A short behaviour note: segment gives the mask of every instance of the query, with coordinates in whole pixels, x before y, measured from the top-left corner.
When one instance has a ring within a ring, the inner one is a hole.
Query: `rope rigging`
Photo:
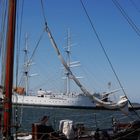
[[[17,16],[17,38],[18,36],[17,40],[17,44],[16,59],[16,88],[18,85],[18,81],[19,67],[19,56],[21,48],[21,39],[22,27],[23,19],[24,5],[24,0],[21,1],[21,8],[18,9]],[[20,16],[18,15],[19,11],[19,9],[21,9]],[[18,18],[19,16],[20,18],[21,19]],[[19,4],[20,6],[20,3],[18,3]],[[18,2],[20,2],[19,0]]]
[[[0,34],[1,32],[0,41],[0,50],[1,64],[1,69],[2,75],[1,79],[1,83],[4,87],[5,72],[5,66],[2,65],[5,64],[5,61],[6,57],[5,59],[6,54],[5,56],[6,48],[4,47],[6,44],[6,31],[7,23],[6,25],[7,21],[7,16],[8,12],[7,8],[8,6],[8,2],[3,0],[2,2],[1,0],[1,6],[2,4],[1,9],[1,20],[0,18],[1,22],[1,26],[0,29],[1,27]]]
[[[117,74],[116,73],[114,68],[108,55],[104,47],[98,34],[96,30],[94,24],[93,26],[93,22],[92,22],[90,17],[89,16],[87,11],[82,1],[83,0],[80,0],[83,8],[89,21],[96,36],[99,42],[100,46],[102,49],[110,65],[112,70],[116,77],[118,81],[120,86],[124,93],[126,96],[126,94],[122,85],[119,79]]]
[[[126,93],[120,80],[116,72],[110,59],[105,49],[99,36],[91,19],[89,15],[83,2],[81,1],[83,0],[80,0],[81,4],[86,15],[89,21],[93,31],[94,31],[95,34],[97,39],[99,42],[100,46],[104,53],[106,58],[107,59],[110,66],[112,70],[112,71],[114,74],[122,90],[124,94],[128,100],[129,104],[132,106],[133,110],[139,119],[140,119],[140,117],[136,111],[135,111],[133,106],[129,99],[128,98]]]
[[[18,10],[17,13],[17,22],[16,26],[17,28],[16,32],[17,36],[16,43],[17,46],[16,49],[17,47],[16,52],[16,71],[15,75],[16,73],[16,78],[15,83],[16,81],[16,87],[20,85],[21,85],[21,84],[24,74],[22,75],[20,81],[19,79],[19,83],[18,81],[19,65],[19,53],[21,49],[20,47],[21,45],[21,41],[22,25],[23,21],[24,5],[24,0],[20,1],[17,1],[20,3],[17,3]],[[15,122],[17,125],[18,123],[20,127],[22,122],[23,109],[21,106],[20,117],[19,124],[18,121],[18,117],[17,119],[18,115],[18,109],[16,104],[14,115],[16,116],[15,119],[16,117]],[[43,36],[44,30],[43,33],[40,35],[39,40],[38,40],[36,45],[30,58],[28,62],[28,66],[30,62],[31,62],[34,55],[36,51]]]
[[[29,62],[31,62],[33,57],[34,56],[37,49],[38,48],[41,41],[43,37],[45,30],[46,29],[44,29],[41,34],[38,40],[34,49],[30,58],[29,57]]]
[[[16,55],[15,59],[16,63],[15,74],[15,85],[16,89],[18,85],[18,81],[19,65],[19,54],[20,50],[21,38],[22,24],[23,14],[24,0],[20,1],[17,1],[17,5],[16,22],[17,20],[16,25],[16,51],[15,53]],[[15,123],[15,131],[17,132],[19,128],[21,125],[22,115],[23,110],[22,106],[21,108],[18,108],[17,104],[15,104],[15,108],[13,110],[13,118],[16,118],[12,121]]]
[[[117,0],[112,0],[112,1],[114,4],[118,9],[121,13],[128,23],[136,33],[140,38],[140,30],[134,22],[128,15],[125,11]]]
[[[31,62],[34,55],[38,47],[43,36],[45,31],[48,30],[50,30],[46,27],[48,27],[47,25],[47,21],[46,21],[44,9],[42,0],[41,0],[43,13],[44,19],[46,26],[45,30],[44,29],[38,41],[32,54],[30,58],[28,63],[29,63]],[[118,76],[117,75],[109,58],[104,47],[103,46],[103,45],[94,26],[92,23],[92,21],[90,20],[92,27],[95,33],[102,48],[105,54],[105,55],[107,58],[116,77],[119,82],[120,82]],[[17,25],[17,29],[20,25],[20,29],[18,33],[17,31],[17,35],[19,35],[19,39],[17,39],[17,44],[18,44],[17,46],[19,47],[20,45],[21,34],[22,20],[21,23],[18,27],[18,23]],[[16,75],[18,78],[18,64],[17,64]],[[18,53],[20,49],[18,48],[17,50],[17,59],[19,58],[19,57]],[[60,54],[59,50],[55,50],[59,53],[58,54],[59,56]],[[67,71],[70,71],[71,76],[72,76],[74,77],[71,72],[70,70]],[[87,12],[86,12],[89,19],[91,18],[89,17]],[[60,60],[61,59],[63,60],[61,57],[60,55]],[[17,60],[17,63],[20,61],[18,60]],[[121,86],[122,86],[121,83],[120,83],[120,87]],[[120,88],[122,88],[122,90],[124,90],[123,87]],[[22,118],[22,113],[21,116]],[[81,1],[82,3],[82,0]],[[81,86],[82,88],[82,85]]]
[[[127,110],[128,100],[125,96],[121,97],[119,101],[117,103],[111,102],[106,102],[95,96],[91,94],[75,76],[67,64],[65,60],[61,54],[61,53],[56,43],[50,30],[48,26],[46,21],[45,20],[46,31],[48,35],[50,41],[60,61],[68,72],[70,77],[80,89],[83,93],[84,94],[89,98],[93,100],[94,102],[98,103],[104,107],[108,109],[120,109],[127,113],[128,112]]]

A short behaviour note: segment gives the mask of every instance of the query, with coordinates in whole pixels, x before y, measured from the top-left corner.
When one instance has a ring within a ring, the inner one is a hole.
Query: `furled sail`
[[[86,89],[75,76],[70,69],[67,64],[60,52],[58,47],[57,46],[55,41],[51,33],[47,24],[46,22],[46,31],[48,34],[48,35],[53,47],[55,50],[61,62],[64,66],[68,72],[71,79],[73,79],[75,83],[76,83],[86,96],[87,96],[95,101],[95,102],[108,109],[124,109],[125,107],[125,110],[127,106],[128,108],[128,100],[126,96],[121,97],[119,101],[116,103],[112,102],[108,102],[102,101],[102,100],[98,98],[93,95],[88,91]]]

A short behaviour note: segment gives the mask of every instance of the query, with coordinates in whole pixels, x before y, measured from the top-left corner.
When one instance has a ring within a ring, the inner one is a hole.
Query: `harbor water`
[[[82,123],[87,127],[91,129],[102,128],[110,128],[112,125],[112,118],[114,117],[119,120],[117,121],[123,122],[134,121],[132,120],[138,119],[135,113],[136,112],[131,111],[128,116],[124,115],[121,111],[100,110],[86,109],[75,109],[59,108],[41,107],[31,107],[27,106],[29,107],[22,107],[18,108],[18,124],[20,124],[20,130],[25,131],[31,131],[32,125],[32,124],[40,121],[43,117],[44,116],[48,116],[49,118],[48,123],[50,124],[57,130],[59,125],[59,121],[65,119],[73,120],[74,123]],[[140,111],[137,111],[138,114],[140,114]]]

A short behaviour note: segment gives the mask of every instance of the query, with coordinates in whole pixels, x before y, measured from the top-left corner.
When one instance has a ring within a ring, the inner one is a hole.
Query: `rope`
[[[17,48],[16,59],[17,57],[16,62],[17,65],[16,70],[16,86],[17,88],[18,79],[18,75],[19,71],[18,73],[19,65],[19,56],[20,48],[21,44],[20,46],[21,42],[21,35],[22,29],[22,25],[23,21],[22,23],[23,17],[23,10],[24,4],[24,0],[22,0],[21,9],[21,13],[20,18],[21,16],[20,20],[19,31],[19,35],[16,35],[20,37],[17,39]],[[17,11],[17,13],[18,13],[18,12]],[[17,24],[17,26],[18,26],[18,25]],[[17,33],[18,33],[18,32],[17,31]]]
[[[131,102],[130,101],[127,96],[125,91],[117,74],[113,66],[113,64],[112,64],[110,59],[104,47],[98,34],[95,28],[95,26],[94,26],[92,21],[85,7],[83,2],[81,1],[83,0],[80,0],[82,6],[87,17],[94,32],[96,36],[98,41],[99,41],[100,46],[104,53],[106,58],[107,59],[110,66],[112,70],[112,71],[114,74],[122,90],[124,94],[127,98],[130,105],[132,106]],[[139,119],[140,119],[140,116],[138,114],[135,110],[133,110]],[[132,108],[134,109],[133,106]]]
[[[31,57],[30,57],[27,65],[29,65],[29,64],[32,60],[33,56],[34,56],[37,49],[38,48],[41,41],[43,37],[45,30],[46,29],[44,29],[39,38],[36,44],[32,54]],[[20,85],[24,76],[24,75],[23,73],[20,79],[19,85]]]
[[[45,23],[46,23],[47,20],[46,19],[44,7],[43,0],[41,0],[42,13]]]
[[[129,136],[137,131],[140,131],[140,128],[135,129],[134,131],[132,131],[129,133],[123,136],[113,139],[114,140],[118,140],[123,138],[127,138],[125,137]]]
[[[30,63],[38,47],[40,42],[43,37],[45,30],[45,28],[40,36],[38,41],[35,47],[31,56],[29,60]],[[44,15],[44,20],[46,20],[45,17]],[[41,4],[42,2],[42,0],[41,0]]]
[[[139,37],[140,35],[140,30],[132,20],[127,14],[124,10],[119,3],[119,2],[116,1],[118,0],[112,0],[112,1],[114,4],[119,10],[123,16],[127,21],[132,28],[137,34]],[[138,117],[140,120],[140,116],[139,115],[135,110],[131,102],[129,101],[131,100],[128,100],[130,105],[131,105],[132,108],[135,113]]]
[[[37,49],[43,37],[45,30],[46,29],[44,29],[39,38],[36,44],[31,56],[28,62],[29,64],[32,60],[33,56],[34,56]],[[22,79],[24,75],[23,73],[22,76],[21,76],[19,84],[22,82]],[[22,26],[22,21],[21,24]],[[23,13],[23,11],[21,12]],[[22,14],[22,15],[23,15],[24,14]]]
[[[47,25],[47,20],[46,19],[44,7],[43,0],[41,0],[41,3],[42,13],[44,20],[45,25]]]
[[[128,15],[125,11],[121,6],[117,0],[112,0],[112,1],[114,4],[118,9],[121,13],[128,23],[136,33],[140,38],[140,30],[133,21]]]
[[[0,34],[1,34],[0,39],[0,49],[1,65],[1,79],[0,84],[4,87],[2,88],[2,92],[4,95],[5,80],[5,64],[6,58],[5,60],[6,55],[5,50],[6,52],[6,46],[5,48],[6,40],[6,33],[7,25],[7,21],[8,7],[7,9],[8,5],[8,1],[3,1],[5,0],[1,1],[1,6],[0,4],[1,8],[0,19],[1,17],[0,22],[1,20],[1,25],[0,29],[1,27]],[[4,122],[3,118],[4,119],[2,116],[0,124],[1,122],[2,126]],[[4,101],[2,101],[2,108],[4,105]],[[2,111],[1,115],[3,116],[4,112]]]
[[[18,80],[19,66],[19,54],[20,50],[21,38],[22,24],[23,14],[24,0],[21,1],[19,1],[18,2],[17,4],[18,8],[16,15],[17,13],[17,25],[16,23],[17,31],[16,29],[17,36],[17,40],[16,38],[17,43],[16,46],[17,44],[16,55],[16,82],[15,80],[16,84],[15,86],[17,87],[18,85]],[[21,123],[20,123],[22,119],[22,116],[23,108],[20,109],[20,115],[19,115],[18,111],[19,111],[17,104],[17,103],[16,101],[14,114],[15,116],[16,132],[16,134],[18,130]],[[20,118],[20,122],[18,122],[18,116],[20,116],[19,120]],[[19,12],[20,10],[21,8],[21,13]],[[21,2],[21,6],[20,3],[20,2]]]
[[[45,30],[45,28],[40,36],[38,41],[35,47],[31,56],[29,60],[30,63],[38,47],[40,42],[43,37]]]
[[[1,65],[2,77],[1,76],[2,81],[1,79],[1,84],[4,85],[5,73],[5,64],[4,66],[5,62],[6,53],[5,55],[6,49],[5,47],[4,47],[6,43],[6,36],[5,38],[6,33],[6,29],[7,25],[6,20],[7,22],[7,17],[8,9],[7,11],[8,7],[7,9],[8,5],[8,1],[5,1],[3,0],[2,6],[3,4],[2,8],[3,6],[2,10],[2,14],[1,23],[2,21],[1,28],[1,36],[0,40],[1,38],[0,43],[0,53],[2,64],[1,62],[2,67]]]

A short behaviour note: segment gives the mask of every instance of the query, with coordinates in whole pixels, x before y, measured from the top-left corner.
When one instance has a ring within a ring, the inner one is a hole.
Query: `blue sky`
[[[99,92],[108,90],[108,82],[112,83],[111,89],[116,89],[120,88],[118,83],[114,75],[95,35],[87,18],[83,10],[80,0],[44,0],[45,13],[49,27],[50,28],[56,42],[63,55],[64,55],[64,50],[63,48],[66,44],[66,33],[68,28],[70,28],[72,41],[71,40],[72,44],[76,44],[72,48],[72,61],[80,60],[82,66],[73,70],[76,75],[85,77],[81,81],[86,88],[90,91],[94,91]],[[115,6],[111,0],[83,0],[83,2],[96,29],[104,47],[126,92],[129,98],[133,101],[140,102],[139,94],[140,90],[140,64],[139,60],[140,46],[140,38],[126,21],[119,11]],[[62,74],[61,64],[57,57],[56,53],[52,47],[48,38],[47,33],[45,33],[37,51],[33,59],[35,63],[31,70],[32,73],[38,73],[39,75],[30,79],[31,84],[29,85],[33,89],[37,89],[41,88],[49,90],[62,91],[64,90],[64,82],[61,78]],[[23,26],[22,29],[22,48],[24,44],[25,33],[28,33],[29,39],[28,45],[29,43],[30,54],[31,54],[44,28],[44,20],[42,14],[41,8],[41,4],[39,0],[25,0],[24,3]],[[140,28],[140,4],[139,0],[128,0],[122,1],[120,0],[119,2],[129,16],[134,22]],[[76,85],[72,90],[78,90]],[[135,6],[131,3],[133,2],[136,4]],[[20,64],[22,64],[22,60]]]

